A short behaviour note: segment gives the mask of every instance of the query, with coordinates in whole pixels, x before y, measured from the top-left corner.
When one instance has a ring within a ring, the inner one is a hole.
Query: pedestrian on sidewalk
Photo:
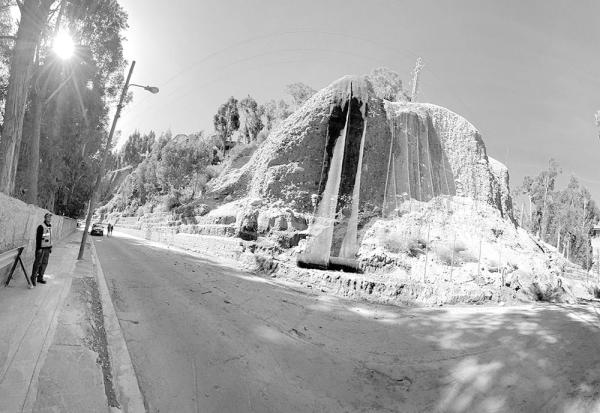
[[[109,224],[108,227],[108,232],[111,236],[113,231],[114,226],[111,224]]]
[[[35,258],[31,275],[31,282],[34,287],[38,282],[41,284],[45,284],[47,280],[44,280],[44,273],[48,263],[49,255],[52,250],[52,233],[51,222],[52,214],[47,212],[44,216],[44,222],[38,226],[36,234],[36,241]]]

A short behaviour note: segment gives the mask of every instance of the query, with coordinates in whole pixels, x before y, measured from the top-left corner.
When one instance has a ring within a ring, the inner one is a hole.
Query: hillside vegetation
[[[349,132],[353,139],[370,136],[359,191],[361,202],[354,223],[359,244],[354,257],[370,281],[347,280],[337,287],[347,295],[364,285],[369,294],[378,289],[371,283],[383,276],[380,294],[433,302],[476,301],[482,299],[514,299],[520,297],[558,301],[573,300],[575,288],[588,297],[594,286],[575,286],[571,280],[591,281],[586,273],[597,261],[592,253],[591,230],[600,214],[588,191],[573,178],[564,190],[557,188],[556,179],[560,172],[555,162],[535,177],[527,177],[511,197],[506,166],[488,156],[479,132],[467,120],[443,107],[411,102],[407,93],[377,84],[383,77],[345,77],[319,92],[296,85],[293,105],[281,101],[260,105],[251,98],[231,98],[216,110],[213,133],[203,132],[172,136],[171,132],[142,134],[135,132],[112,160],[114,168],[131,168],[132,172],[124,178],[112,198],[96,212],[113,223],[124,217],[130,228],[168,233],[234,237],[252,243],[241,249],[253,251],[257,269],[302,280],[307,275],[292,266],[296,256],[307,251],[320,218],[316,217],[322,185],[323,144],[329,136],[335,104],[346,111],[344,91],[354,83],[358,103],[368,104],[369,112],[353,112],[356,119],[365,114],[364,128]],[[353,196],[349,197],[355,175],[341,176],[347,196],[340,197],[332,237],[332,255],[344,244]],[[390,139],[404,139],[410,153],[390,149]],[[393,172],[390,165],[402,172],[408,155],[408,176]],[[390,150],[387,177],[382,159]],[[452,286],[452,294],[444,294],[444,282]],[[398,287],[398,283],[417,283],[410,288]],[[416,199],[407,195],[416,189],[420,191]],[[429,145],[429,152],[420,153],[422,145]]]

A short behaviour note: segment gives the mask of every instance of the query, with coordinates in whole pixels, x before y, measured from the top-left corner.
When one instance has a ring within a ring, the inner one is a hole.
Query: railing
[[[11,266],[8,276],[4,286],[8,286],[12,278],[14,271],[16,268],[17,264],[20,264],[27,282],[30,288],[32,287],[30,280],[28,276],[25,268],[21,259],[21,255],[25,247],[26,246],[22,246],[4,252],[0,254],[0,269]]]

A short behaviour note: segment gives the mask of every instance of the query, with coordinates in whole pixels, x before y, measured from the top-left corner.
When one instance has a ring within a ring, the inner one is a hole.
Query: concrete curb
[[[146,411],[144,405],[142,396],[139,385],[127,347],[109,292],[105,277],[100,264],[95,248],[93,240],[90,241],[91,246],[90,249],[93,261],[97,268],[96,275],[103,310],[105,330],[107,335],[108,349],[111,361],[111,366],[115,388],[118,400],[121,406],[121,410],[128,413],[141,413]]]
[[[69,278],[62,287],[60,293],[56,307],[53,313],[51,322],[44,339],[42,348],[35,365],[32,377],[21,412],[26,413],[33,412],[33,411],[37,397],[40,371],[45,364],[46,358],[53,341],[57,329],[59,316],[63,308],[67,296],[71,288],[72,278]]]

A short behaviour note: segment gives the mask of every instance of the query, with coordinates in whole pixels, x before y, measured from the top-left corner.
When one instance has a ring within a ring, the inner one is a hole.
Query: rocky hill
[[[268,271],[274,275],[332,289],[341,295],[355,295],[386,302],[444,302],[526,299],[573,300],[575,296],[590,296],[591,286],[586,284],[586,273],[569,264],[551,247],[533,238],[514,222],[507,167],[488,156],[480,133],[470,122],[448,109],[428,103],[391,102],[378,98],[367,76],[346,76],[318,92],[277,127],[242,166],[232,163],[216,178],[210,181],[206,196],[169,212],[149,213],[123,220],[122,227],[141,232],[148,238],[161,240],[210,253],[210,245],[221,245],[255,269]],[[214,238],[239,239],[239,248],[220,243]],[[341,267],[360,273],[351,275],[328,270]],[[297,268],[296,261],[304,265],[322,270]],[[111,220],[119,220],[113,212]]]
[[[115,193],[125,180],[133,171],[133,166],[127,166],[116,170],[110,171],[103,177],[100,188],[100,200],[107,201]]]
[[[466,196],[494,205],[508,217],[512,217],[507,168],[488,157],[480,134],[475,127],[462,117],[445,108],[430,104],[403,102],[388,102],[377,98],[367,77],[347,76],[322,89],[278,127],[244,167],[238,170],[227,171],[210,184],[214,192],[236,198],[245,196],[275,201],[280,200],[304,212],[313,212],[312,194],[322,195],[327,182],[329,168],[336,143],[344,126],[348,123],[340,188],[340,198],[349,198],[354,187],[361,142],[364,135],[360,193],[361,208],[384,208],[384,201],[394,203],[402,194],[420,201],[426,201],[440,194]]]

